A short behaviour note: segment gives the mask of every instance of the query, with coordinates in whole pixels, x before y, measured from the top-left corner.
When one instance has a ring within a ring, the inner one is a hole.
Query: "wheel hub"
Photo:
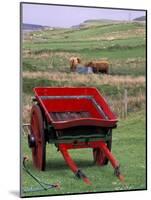
[[[36,146],[36,143],[34,135],[30,134],[29,136],[28,134],[28,145],[31,149],[32,148]]]

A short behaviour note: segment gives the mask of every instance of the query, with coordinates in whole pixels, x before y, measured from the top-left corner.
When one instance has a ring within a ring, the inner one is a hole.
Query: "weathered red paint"
[[[119,168],[119,163],[115,158],[113,154],[111,153],[107,147],[106,143],[103,141],[94,141],[96,142],[91,142],[87,143],[83,142],[80,142],[76,144],[72,143],[68,144],[69,143],[63,143],[58,145],[58,148],[62,154],[66,162],[75,175],[78,170],[78,168],[74,162],[71,158],[68,152],[69,148],[70,149],[87,148],[100,149],[108,159],[109,160],[111,164],[114,169]],[[118,177],[121,181],[125,178],[120,174],[119,173]],[[89,179],[87,177],[85,182],[90,183]]]
[[[37,87],[39,88],[34,88],[34,90],[36,98],[42,106],[49,121],[54,127],[56,129],[62,129],[70,127],[79,126],[83,125],[87,126],[91,125],[103,127],[114,127],[118,121],[117,118],[111,110],[108,105],[106,101],[101,95],[96,88],[66,88],[68,87],[60,88],[43,88]],[[89,112],[89,116],[80,118],[64,120],[59,120],[61,121],[56,120],[52,117],[52,113],[55,112],[61,113],[62,112],[81,112],[85,111]],[[65,96],[71,96],[69,97],[80,96],[87,96],[92,97],[93,101],[91,101],[88,97],[88,99],[84,98],[68,98],[64,99]],[[94,106],[93,100],[94,101],[95,101],[97,105],[101,107],[103,111],[105,116],[109,119],[105,119],[103,115],[99,112],[96,106]],[[56,100],[55,97],[58,96],[63,97],[61,98]],[[49,97],[47,98],[42,98],[40,97]]]

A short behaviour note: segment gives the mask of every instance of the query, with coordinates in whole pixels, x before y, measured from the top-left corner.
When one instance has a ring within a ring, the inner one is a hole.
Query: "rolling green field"
[[[113,174],[113,170],[110,164],[101,168],[93,164],[92,153],[90,149],[71,151],[72,156],[80,168],[85,172],[92,182],[92,186],[87,186],[80,180],[76,179],[65,163],[60,153],[56,151],[55,145],[47,145],[47,165],[46,172],[39,172],[33,168],[30,149],[28,147],[26,136],[22,136],[22,155],[28,155],[30,159],[28,163],[28,167],[34,174],[39,176],[44,181],[50,183],[60,182],[61,189],[53,189],[38,193],[27,193],[22,195],[28,196],[33,195],[58,194],[113,191],[142,189],[146,189],[146,134],[145,121],[146,93],[146,32],[144,23],[134,22],[115,22],[109,21],[95,22],[92,21],[85,24],[85,26],[78,29],[69,28],[67,29],[59,28],[51,30],[44,30],[26,33],[23,34],[22,51],[22,113],[23,123],[29,123],[30,119],[30,111],[32,104],[31,99],[33,95],[32,87],[41,86],[53,86],[57,87],[66,86],[75,86],[96,87],[106,99],[114,112],[116,113],[119,119],[118,128],[113,131],[113,152],[121,164],[121,168],[125,178],[125,185],[121,184]],[[110,62],[109,71],[109,75],[97,74],[79,74],[70,72],[69,60],[73,55],[81,58],[83,64],[89,61],[96,60],[106,60]],[[31,186],[36,186],[36,184],[23,170],[22,183],[24,189]],[[128,115],[126,119],[124,117],[124,91],[127,90],[128,97]]]
[[[61,29],[41,31],[28,34],[24,36],[23,49],[23,71],[46,71],[50,72],[64,70],[65,72],[69,72],[69,58],[72,56],[79,56],[83,62],[98,59],[105,59],[110,62],[111,66],[110,74],[129,75],[137,76],[145,74],[145,51],[146,47],[145,30],[145,25],[138,23],[119,23],[115,24],[111,24],[92,26],[78,30],[71,29]],[[138,67],[139,73],[133,69]]]

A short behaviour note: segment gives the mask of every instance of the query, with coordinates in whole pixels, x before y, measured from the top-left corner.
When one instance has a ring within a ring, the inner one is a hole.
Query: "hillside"
[[[92,26],[97,25],[110,24],[120,23],[122,22],[118,20],[104,19],[92,19],[94,20],[91,19],[89,20],[85,20],[82,24],[86,26]]]
[[[29,30],[32,31],[41,30],[47,28],[47,26],[38,25],[32,24],[23,23],[22,26],[22,30],[25,31]]]
[[[143,16],[133,19],[135,21],[146,21],[146,16]]]
[[[47,30],[37,31],[33,33],[29,33],[24,39],[23,46],[23,66],[24,70],[30,70],[30,68],[35,71],[40,70],[49,70],[51,65],[51,71],[61,70],[66,71],[66,69],[69,65],[69,61],[68,61],[71,56],[79,56],[84,62],[88,60],[97,59],[108,59],[112,64],[112,68],[114,65],[114,70],[111,69],[111,73],[116,74],[133,74],[134,70],[134,63],[138,69],[138,74],[142,75],[145,74],[145,67],[141,68],[142,64],[145,65],[145,48],[146,42],[145,37],[146,33],[144,24],[136,23],[128,23],[118,23],[112,24],[110,23],[93,26],[90,25],[87,27],[79,29],[61,29]],[[131,64],[132,70],[127,70]],[[121,66],[123,70],[117,70],[121,68]]]

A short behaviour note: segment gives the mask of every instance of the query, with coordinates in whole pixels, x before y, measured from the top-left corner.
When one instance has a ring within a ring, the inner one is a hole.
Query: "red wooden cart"
[[[105,100],[101,95],[96,88],[71,88],[64,87],[60,88],[44,87],[35,87],[34,90],[35,96],[33,105],[31,111],[30,133],[28,136],[28,142],[29,146],[32,150],[32,156],[34,165],[37,169],[41,170],[45,170],[46,160],[46,143],[54,143],[63,156],[70,169],[74,172],[76,176],[83,179],[86,183],[90,184],[89,180],[86,176],[76,165],[70,156],[68,152],[69,149],[86,148],[93,148],[93,157],[95,163],[101,166],[106,165],[110,161],[114,169],[115,175],[121,180],[123,180],[123,177],[120,172],[120,167],[118,162],[115,158],[111,152],[112,136],[112,129],[116,127],[117,121],[116,117],[111,110],[109,106]]]

